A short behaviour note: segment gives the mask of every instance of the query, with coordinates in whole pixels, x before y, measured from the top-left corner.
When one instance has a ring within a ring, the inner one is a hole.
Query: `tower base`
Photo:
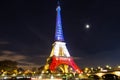
[[[49,68],[52,73],[56,73],[59,69],[58,68],[59,66],[63,74],[64,73],[70,73],[70,69],[71,70],[73,71],[71,72],[82,73],[82,72],[79,68],[74,62],[72,57],[66,57],[58,56],[60,57],[53,56],[51,59],[51,63],[49,64]]]

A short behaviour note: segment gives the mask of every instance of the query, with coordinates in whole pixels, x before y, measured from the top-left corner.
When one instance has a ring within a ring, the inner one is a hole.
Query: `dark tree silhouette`
[[[3,60],[5,61],[0,61],[0,71],[8,71],[6,72],[11,73],[15,70],[17,70],[17,62],[15,61],[7,60]]]

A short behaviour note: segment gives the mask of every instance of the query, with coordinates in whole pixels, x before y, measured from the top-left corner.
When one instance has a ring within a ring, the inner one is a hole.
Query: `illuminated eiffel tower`
[[[67,49],[63,34],[61,19],[61,12],[60,14],[61,8],[58,0],[58,5],[56,9],[57,13],[56,24],[55,39],[55,43],[54,41],[53,46],[50,56],[47,58],[47,62],[44,68],[44,73],[48,72],[48,71],[52,73],[70,73],[74,72],[76,73],[80,73],[82,72],[79,68],[75,63],[73,59],[70,55]]]

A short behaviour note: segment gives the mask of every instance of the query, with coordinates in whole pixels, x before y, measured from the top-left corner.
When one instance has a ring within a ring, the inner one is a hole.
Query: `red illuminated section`
[[[50,70],[54,72],[59,65],[64,64],[71,66],[75,71],[75,72],[79,73],[83,73],[82,72],[79,68],[74,62],[72,57],[59,57],[53,56],[52,59],[52,61],[50,65]]]

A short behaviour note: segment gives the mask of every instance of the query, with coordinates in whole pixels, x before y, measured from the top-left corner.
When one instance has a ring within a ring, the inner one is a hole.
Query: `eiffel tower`
[[[72,72],[78,73],[82,73],[82,72],[79,68],[75,63],[73,59],[70,55],[66,46],[66,45],[63,34],[62,26],[61,17],[61,12],[60,14],[61,9],[59,1],[58,0],[58,4],[56,9],[57,13],[56,24],[55,37],[55,41],[52,46],[53,46],[50,56],[47,58],[47,62],[45,66],[44,67],[44,73],[48,72],[48,71],[52,73],[74,73]]]

